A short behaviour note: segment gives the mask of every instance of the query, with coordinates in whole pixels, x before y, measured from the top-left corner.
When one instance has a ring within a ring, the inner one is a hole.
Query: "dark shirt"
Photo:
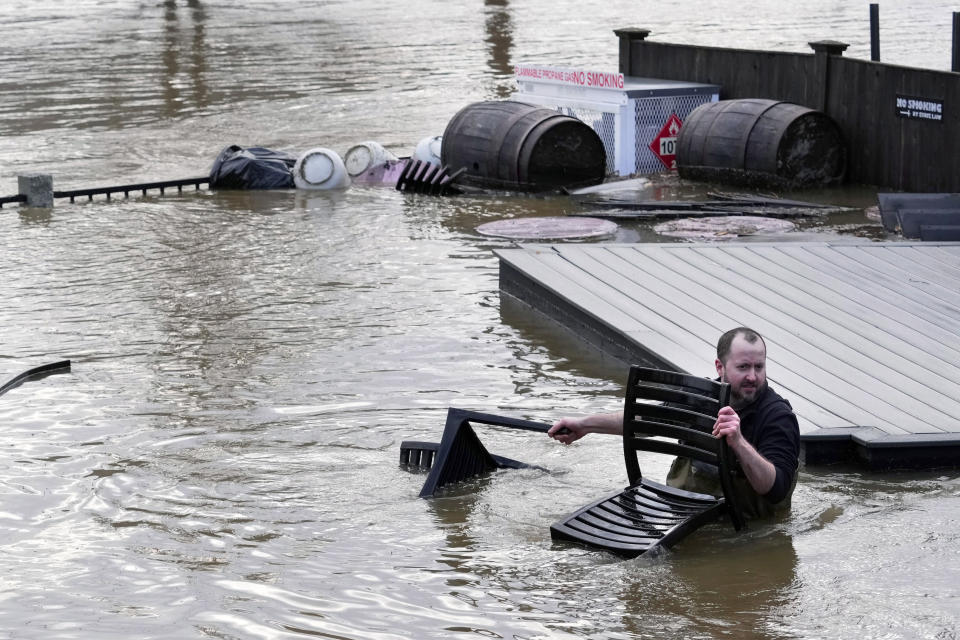
[[[740,471],[734,479],[734,489],[740,509],[747,518],[765,517],[788,509],[795,484],[799,462],[799,427],[789,402],[767,386],[752,403],[737,411],[741,421],[741,434],[762,456],[773,464],[776,470],[775,482],[765,495],[758,495]],[[674,461],[667,478],[668,485],[695,492],[722,496],[717,467],[701,461],[681,457]]]
[[[790,494],[798,468],[800,447],[799,428],[797,420],[788,401],[783,398],[767,385],[762,393],[750,404],[738,411],[741,433],[760,455],[773,464],[776,469],[776,478],[772,487],[763,497],[769,502],[775,504],[781,501]]]

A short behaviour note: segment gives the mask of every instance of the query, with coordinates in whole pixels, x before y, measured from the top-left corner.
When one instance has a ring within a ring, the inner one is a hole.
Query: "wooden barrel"
[[[679,175],[683,178],[720,182],[748,186],[785,188],[818,186],[842,182],[846,172],[846,150],[841,131],[834,121],[824,113],[795,104],[762,99],[739,99],[708,103],[697,107],[684,122],[677,139],[677,163]]]
[[[549,109],[514,101],[490,101],[471,104],[460,110],[449,122],[442,137],[441,162],[452,171],[466,169],[457,181],[477,186],[529,191],[543,191],[592,185],[603,181],[605,175],[606,155],[601,139],[593,129],[582,121]]]

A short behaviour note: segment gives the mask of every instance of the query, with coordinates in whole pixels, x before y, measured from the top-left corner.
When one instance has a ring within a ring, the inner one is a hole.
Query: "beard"
[[[730,394],[730,400],[731,406],[735,409],[740,409],[750,404],[763,392],[767,385],[765,379],[762,383],[752,386],[741,385],[736,388],[731,387]]]

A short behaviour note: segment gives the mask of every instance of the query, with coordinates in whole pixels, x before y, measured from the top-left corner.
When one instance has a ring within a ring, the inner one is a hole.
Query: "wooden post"
[[[960,72],[960,12],[953,12],[953,28],[952,51],[952,66],[951,70],[954,72]]]
[[[809,45],[814,51],[816,62],[816,75],[820,80],[819,94],[818,99],[814,101],[816,106],[814,108],[825,112],[828,103],[829,81],[829,58],[834,55],[841,56],[849,45],[845,43],[829,40],[810,42]]]
[[[632,43],[635,41],[644,41],[649,35],[651,30],[640,28],[624,28],[614,30],[615,35],[619,38],[618,71],[626,76],[632,76]]]
[[[51,175],[41,174],[28,174],[18,176],[18,194],[26,197],[25,205],[29,207],[44,208],[53,208],[53,180]]]
[[[870,27],[871,49],[871,61],[880,61],[879,23],[879,5],[875,3],[870,4]]]

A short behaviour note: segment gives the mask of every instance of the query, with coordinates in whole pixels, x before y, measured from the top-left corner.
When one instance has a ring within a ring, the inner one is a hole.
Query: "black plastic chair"
[[[546,433],[551,425],[507,417],[449,407],[441,443],[414,441],[401,442],[400,455],[400,465],[431,470],[420,492],[420,497],[431,497],[444,486],[469,479],[499,468],[511,468],[515,469],[531,467],[525,463],[489,453],[473,429],[470,423],[509,427]]]
[[[570,541],[632,557],[652,552],[663,547],[668,548],[701,526],[727,513],[737,531],[744,527],[744,518],[736,502],[733,480],[736,467],[735,459],[724,438],[716,438],[711,433],[719,409],[729,404],[729,385],[696,376],[635,366],[630,371],[624,410],[623,447],[629,486],[580,509],[550,526],[553,539]],[[643,477],[638,458],[639,451],[684,457],[718,466],[723,496],[719,497],[676,489]]]

